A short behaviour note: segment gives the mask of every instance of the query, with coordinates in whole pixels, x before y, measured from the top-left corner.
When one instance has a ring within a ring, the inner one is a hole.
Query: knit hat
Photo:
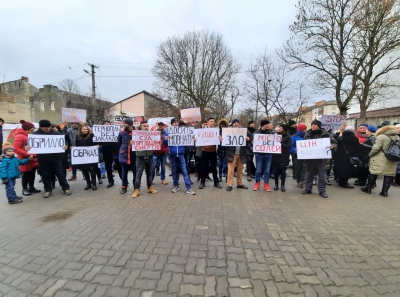
[[[7,151],[11,150],[14,151],[14,149],[11,145],[10,147],[7,147],[2,150],[2,154],[4,154],[5,155]]]
[[[315,124],[316,125],[321,129],[322,123],[321,125],[321,121],[317,120],[313,120],[311,123],[311,125]]]
[[[111,121],[109,120],[104,120],[102,124],[103,125],[106,123],[110,123],[111,125]]]
[[[382,127],[385,126],[389,126],[391,124],[390,121],[386,121],[382,122],[380,126]]]
[[[248,122],[248,126],[251,126],[249,125],[255,123],[254,120],[251,120]]]
[[[270,123],[271,122],[267,119],[262,119],[260,124],[261,126],[261,127]]]
[[[355,130],[354,126],[346,126],[347,127],[343,130],[345,131],[349,131],[354,132]]]
[[[171,120],[171,125],[176,122],[177,122],[179,121],[175,118],[174,118],[172,119]]]
[[[307,129],[307,125],[303,123],[300,123],[297,127],[297,131],[302,132]]]
[[[34,128],[34,125],[32,123],[28,122],[24,121],[26,120],[21,120],[20,123],[22,124],[22,128],[24,131],[31,130],[29,129]]]
[[[231,123],[232,125],[237,122],[239,123],[239,120],[235,118],[236,119],[233,119]]]
[[[44,120],[40,120],[39,123],[39,127],[51,127],[51,122],[49,120],[43,119]]]
[[[288,125],[291,126],[297,123],[295,122],[297,121],[292,120],[289,120]]]
[[[133,126],[133,120],[130,118],[126,119],[122,122],[125,124],[128,124],[129,126]]]
[[[369,130],[371,132],[375,133],[377,131],[377,127],[373,125],[368,125],[367,130]]]
[[[359,127],[364,126],[364,127],[368,127],[368,124],[364,123],[363,123],[359,125]]]

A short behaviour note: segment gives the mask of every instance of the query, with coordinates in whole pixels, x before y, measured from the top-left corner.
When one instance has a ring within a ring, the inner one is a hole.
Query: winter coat
[[[169,145],[168,154],[172,156],[185,155],[185,146],[170,146]],[[166,130],[164,135],[165,135],[163,143],[164,145],[168,146],[168,140],[165,140],[165,137],[169,134]]]
[[[75,141],[79,130],[79,127],[75,129],[73,128],[68,128],[68,130],[66,125],[63,129],[64,136],[65,135],[67,135],[71,141],[71,145],[73,146],[77,146],[76,145]]]
[[[290,154],[290,150],[292,146],[292,144],[291,137],[289,133],[282,135],[281,148],[281,154],[272,154],[272,164],[277,168],[286,168],[289,164]]]
[[[21,160],[16,157],[15,156],[11,158],[7,156],[3,156],[3,157],[0,164],[0,178],[3,179],[9,179],[9,180],[18,178],[21,176],[21,172],[19,168],[19,166],[27,163],[30,161],[26,158]]]
[[[228,147],[224,147],[225,154],[225,158],[226,162],[230,163],[233,162],[235,154],[236,146],[230,146]],[[240,149],[239,154],[241,159],[245,164],[247,161],[247,155],[246,146],[241,146]]]
[[[305,135],[305,133],[304,132],[300,132],[298,131],[297,133],[292,135],[291,138],[292,146],[290,150],[290,153],[293,154],[297,154],[297,149],[296,151],[297,145],[296,147],[296,142],[303,139]]]
[[[338,178],[347,179],[351,178],[353,170],[354,165],[350,164],[350,157],[359,157],[360,153],[360,149],[361,147],[358,139],[352,131],[343,131],[342,136],[337,138],[337,149],[334,156],[334,172]]]
[[[310,129],[305,133],[304,140],[312,139],[329,138],[330,138],[331,145],[333,146],[332,151],[336,149],[337,147],[337,141],[333,136],[332,134],[327,131],[323,129],[317,130],[312,130]],[[310,162],[314,162],[319,160],[323,160],[324,162],[325,168],[329,168],[331,159],[305,159],[305,164],[307,167]]]
[[[371,135],[365,140],[366,141],[362,144],[360,157],[362,161],[369,161],[369,155],[374,144],[376,140],[376,139],[375,135]]]
[[[229,127],[229,123],[227,119],[223,118],[219,120],[217,124],[218,124],[219,131],[219,135],[222,136],[222,129],[221,124],[224,123],[225,123],[226,128]],[[225,147],[222,147],[220,144],[217,148],[217,154],[219,158],[224,158],[225,156]]]
[[[2,131],[3,126],[1,124],[0,126],[0,154],[2,151],[3,137],[3,129]]]
[[[27,151],[25,150],[25,146],[27,146],[28,138],[28,133],[21,128],[20,128],[16,130],[13,145],[15,152],[17,156],[20,160],[27,158],[31,155],[35,158],[26,164],[20,166],[20,171],[23,172],[27,172],[39,167],[39,165],[37,160],[37,156],[35,154],[31,154]]]
[[[128,132],[129,131],[121,131],[118,136],[119,157],[119,162],[122,163],[131,164],[131,159],[135,160],[136,156],[136,152],[132,151],[131,145],[130,141],[132,140],[132,131]]]
[[[98,144],[94,142],[93,141],[94,134],[92,132],[89,137],[81,139],[78,138],[78,135],[75,140],[76,147],[83,147],[94,146]],[[89,163],[87,164],[82,164],[78,165],[78,168],[84,168],[93,167],[97,167],[97,164],[99,163]]]
[[[246,141],[246,147],[247,155],[253,155],[253,143],[252,143],[255,131],[256,131],[256,129],[249,127],[247,127],[247,136],[249,139],[250,140]]]
[[[117,159],[118,159],[119,153],[119,151],[118,142],[103,142],[102,144],[101,142],[103,157],[104,161],[111,161]]]
[[[400,139],[397,135],[397,129],[393,126],[384,126],[377,131],[375,135],[376,139],[375,143],[373,146],[369,155],[370,157],[370,173],[376,175],[391,176],[395,176],[396,172],[397,162],[393,161],[390,161],[385,157],[384,152],[386,152],[390,144],[391,140],[397,140],[400,145]]]
[[[53,153],[43,154],[39,154],[38,153],[37,158],[40,166],[40,161],[42,160],[46,160],[63,159],[65,155],[64,151],[63,153]],[[49,132],[45,132],[39,128],[31,134],[38,135],[64,135],[56,131],[55,131],[52,129],[51,128]],[[66,140],[65,143],[67,144]]]

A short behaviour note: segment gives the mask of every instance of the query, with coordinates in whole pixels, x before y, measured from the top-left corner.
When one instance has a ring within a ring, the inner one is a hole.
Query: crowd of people
[[[349,183],[356,167],[358,178],[353,185],[360,186],[363,192],[370,194],[376,185],[377,176],[383,176],[381,196],[388,197],[388,192],[391,185],[400,185],[400,162],[389,160],[385,153],[394,140],[399,144],[400,124],[384,122],[378,128],[374,125],[362,124],[356,129],[345,124],[335,133],[323,129],[320,121],[316,120],[312,121],[310,129],[303,123],[298,124],[294,121],[274,127],[268,119],[262,119],[258,130],[254,121],[249,121],[247,126],[246,146],[225,146],[219,145],[197,146],[168,146],[169,131],[166,126],[189,126],[197,129],[218,127],[220,132],[219,140],[222,141],[222,129],[228,127],[241,128],[239,119],[227,120],[222,118],[216,124],[214,117],[200,122],[185,123],[174,118],[166,125],[159,121],[157,128],[161,135],[159,150],[132,151],[132,132],[136,129],[145,131],[150,129],[147,121],[143,120],[138,128],[134,127],[132,119],[125,119],[117,142],[95,142],[91,127],[81,122],[72,123],[70,128],[51,125],[50,121],[44,119],[40,121],[37,131],[32,123],[21,120],[21,128],[17,129],[13,144],[2,142],[2,155],[0,167],[0,177],[5,187],[9,205],[20,203],[24,200],[14,192],[16,179],[22,176],[22,193],[25,197],[42,191],[33,186],[38,172],[44,187],[44,198],[50,197],[57,181],[65,195],[71,195],[70,183],[78,179],[78,170],[82,171],[86,184],[85,190],[97,190],[97,184],[102,184],[103,175],[98,164],[104,164],[104,172],[108,180],[107,189],[115,185],[114,170],[116,170],[121,181],[120,194],[126,194],[129,186],[128,173],[132,172],[133,199],[140,195],[142,175],[145,171],[147,192],[154,195],[158,191],[152,186],[157,183],[156,176],[160,176],[160,184],[164,186],[169,184],[166,180],[166,162],[169,161],[173,183],[172,194],[180,190],[179,179],[181,173],[187,194],[196,195],[190,175],[193,166],[200,190],[204,188],[207,181],[211,181],[217,189],[222,189],[221,183],[226,177],[226,191],[232,191],[235,177],[237,189],[248,189],[243,180],[243,172],[247,172],[247,182],[255,181],[253,191],[259,191],[263,179],[263,189],[271,193],[270,180],[274,182],[273,190],[286,192],[286,170],[292,160],[293,177],[304,195],[311,194],[313,186],[316,185],[320,196],[327,199],[326,187],[331,184],[329,179],[332,174],[340,187],[350,189],[355,187]],[[39,135],[65,135],[64,153],[31,154],[27,136],[32,133]],[[301,140],[313,140],[327,137],[330,141],[329,148],[332,152],[332,159],[302,159],[297,157],[297,142]],[[253,141],[256,134],[281,134],[281,154],[253,152]],[[99,163],[72,165],[70,155],[72,147],[99,146]],[[105,120],[102,125],[111,125],[111,121]],[[67,181],[68,168],[73,172]],[[195,162],[191,164],[193,157]]]

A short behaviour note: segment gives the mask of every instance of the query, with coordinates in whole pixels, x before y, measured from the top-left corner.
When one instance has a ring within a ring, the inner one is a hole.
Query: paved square
[[[24,203],[10,206],[6,202],[4,187],[0,190],[0,296],[153,296],[396,296],[400,296],[400,188],[391,187],[388,199],[378,196],[383,178],[378,179],[378,186],[371,195],[364,194],[358,189],[343,189],[336,186],[328,187],[329,199],[322,199],[317,194],[301,195],[292,178],[288,176],[286,193],[235,189],[231,192],[214,188],[208,181],[205,189],[199,191],[197,182],[193,187],[197,195],[186,195],[181,181],[181,191],[175,194],[171,193],[172,181],[165,187],[156,176],[154,186],[160,193],[148,195],[143,187],[141,196],[134,200],[130,196],[132,188],[124,195],[119,194],[119,184],[106,190],[106,182],[95,191],[83,191],[85,184],[79,173],[80,180],[71,182],[72,196],[63,196],[58,185],[50,199],[42,199],[42,193],[23,198]],[[18,180],[18,195],[21,190]]]

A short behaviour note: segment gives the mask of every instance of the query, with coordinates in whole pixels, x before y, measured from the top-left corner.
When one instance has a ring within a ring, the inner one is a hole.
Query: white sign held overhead
[[[280,154],[281,152],[281,146],[282,136],[278,134],[254,134],[253,141],[253,152],[256,153],[265,153]]]
[[[217,128],[205,128],[203,129],[195,129],[194,131],[196,142],[196,146],[201,146],[218,145],[220,144],[219,137],[219,129]]]
[[[37,154],[62,153],[66,151],[62,148],[66,145],[64,135],[46,135],[32,134],[28,134],[28,140],[27,145],[31,148],[28,153]]]
[[[321,124],[322,128],[328,131],[330,130],[335,131],[339,130],[339,129],[346,120],[347,115],[323,115],[321,118]]]
[[[321,138],[319,139],[300,140],[296,142],[297,154],[297,159],[331,159],[332,157],[330,146],[331,146],[330,139],[328,138]]]
[[[194,128],[180,126],[182,127],[174,126],[170,126],[168,130],[168,146],[193,146],[194,144]]]
[[[246,146],[247,128],[222,128],[222,146]]]
[[[93,140],[95,142],[117,142],[118,135],[121,130],[120,126],[114,125],[93,125],[92,130],[94,135]]]
[[[87,111],[83,109],[68,108],[62,107],[62,121],[65,122],[81,122],[85,123],[86,121],[86,119]]]
[[[161,135],[160,131],[149,131],[133,130],[132,133],[132,138],[133,142],[132,147],[132,151],[157,150],[161,150]]]
[[[81,147],[77,146],[72,148],[71,153],[71,163],[74,165],[89,164],[98,163],[99,161],[98,148],[97,146],[93,146]]]

